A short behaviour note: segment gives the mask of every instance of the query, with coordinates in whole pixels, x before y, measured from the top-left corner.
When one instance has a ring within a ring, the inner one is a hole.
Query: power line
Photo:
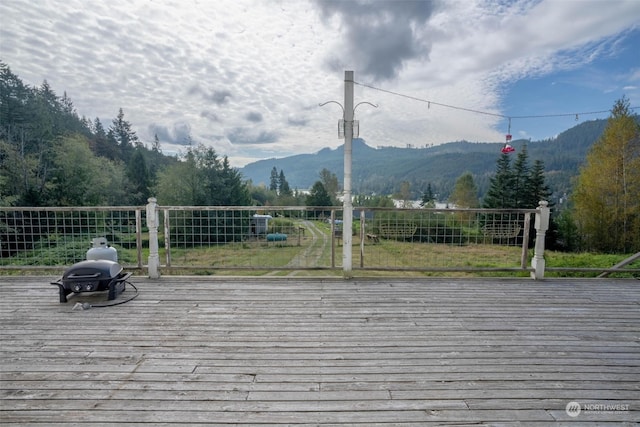
[[[506,118],[509,117],[501,114],[488,112],[467,108],[450,105],[424,99],[408,95],[403,94],[380,88],[357,82],[353,83],[365,87],[383,92],[397,96],[406,98],[425,103],[429,105],[435,105],[448,108],[481,114],[499,117]]]
[[[580,116],[607,113],[611,112],[610,108],[606,110],[572,113],[547,114],[533,115],[511,116],[503,114],[490,112],[440,103],[433,101],[384,89],[354,81],[354,84],[362,86],[371,89],[420,102],[425,103],[429,106],[433,105],[463,111],[508,119],[522,119],[545,118],[575,116],[577,121]],[[629,110],[634,110],[640,108],[640,107],[630,107]]]

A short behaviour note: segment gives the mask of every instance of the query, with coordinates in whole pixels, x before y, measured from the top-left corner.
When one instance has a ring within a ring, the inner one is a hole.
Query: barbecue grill
[[[74,293],[108,291],[108,300],[112,300],[125,290],[126,282],[132,274],[123,272],[123,268],[119,263],[109,260],[89,260],[79,262],[73,265],[66,270],[62,278],[50,284],[59,286],[60,303],[67,303],[67,295]]]

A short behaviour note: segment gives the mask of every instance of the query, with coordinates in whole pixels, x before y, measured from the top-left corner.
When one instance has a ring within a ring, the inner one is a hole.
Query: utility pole
[[[329,101],[319,104],[320,107],[332,103],[338,104],[343,109],[343,118],[339,124],[338,136],[345,139],[344,148],[344,171],[343,194],[343,274],[345,278],[352,278],[352,243],[353,217],[352,194],[351,186],[352,182],[352,142],[354,135],[354,121],[355,109],[361,104],[367,104],[377,109],[377,105],[364,101],[359,103],[354,106],[354,71],[345,71],[344,96],[344,106],[336,101]]]
[[[352,145],[353,131],[354,109],[354,71],[345,71],[344,96],[344,134],[345,138],[344,149],[344,181],[343,186],[344,190],[343,197],[343,274],[345,278],[352,278],[352,230],[353,218],[352,195],[351,185],[352,177]]]

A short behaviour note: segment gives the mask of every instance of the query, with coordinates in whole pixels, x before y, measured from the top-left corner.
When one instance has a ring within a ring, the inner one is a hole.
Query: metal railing
[[[106,237],[110,245],[117,248],[120,262],[130,268],[143,269],[142,215],[145,207],[0,207],[0,269],[8,269],[31,270],[61,268],[86,259],[86,253],[91,247],[92,238]]]
[[[341,268],[342,256],[342,208],[272,207],[258,211],[254,208],[232,207],[174,207],[158,207],[163,228],[159,229],[161,267],[181,269],[273,269],[284,270]],[[398,209],[368,208],[354,210],[355,223],[353,240],[355,268],[381,270],[435,270],[439,269],[464,270],[501,269],[505,270],[526,269],[531,218],[535,210],[478,210]],[[467,251],[472,257],[461,257]]]
[[[0,208],[0,269],[35,269],[60,268],[84,260],[93,238],[104,237],[118,250],[119,262],[128,268],[147,269],[151,277],[189,271],[204,274],[216,272],[248,271],[270,274],[298,270],[341,270],[343,265],[342,207],[258,207],[160,206],[150,198],[150,204],[140,207],[23,208]],[[534,209],[429,209],[353,208],[352,263],[354,270],[369,271],[514,271],[531,272],[536,278],[544,274],[544,217],[546,204]]]

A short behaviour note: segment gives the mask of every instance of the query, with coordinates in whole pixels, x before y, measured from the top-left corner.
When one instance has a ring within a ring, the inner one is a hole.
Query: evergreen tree
[[[147,200],[150,196],[151,179],[149,171],[141,148],[137,148],[134,153],[127,166],[127,176],[129,183],[128,189],[130,187],[129,199],[130,203],[136,205],[146,204]]]
[[[62,108],[60,104],[59,99],[46,80],[45,80],[40,87],[35,90],[35,101],[33,106],[36,111],[35,120],[31,121],[34,126],[30,130],[34,139],[41,143],[49,143],[53,141],[55,137],[61,135],[61,124],[59,119],[61,116]]]
[[[15,147],[0,138],[0,206],[13,206],[24,205],[21,198],[25,193],[24,183],[21,164],[22,159]]]
[[[235,169],[231,167],[227,156],[223,157],[221,174],[223,185],[226,195],[226,200],[223,201],[222,205],[231,206],[246,206],[251,204],[251,198],[247,184],[243,182],[241,174]]]
[[[90,125],[86,119],[79,117],[71,100],[67,95],[66,90],[60,100],[60,134],[70,134],[77,133],[82,135],[87,138],[91,136]]]
[[[523,200],[523,208],[536,208],[539,204],[543,200],[548,202],[548,207],[552,209],[552,214],[550,218],[549,227],[545,236],[545,247],[549,249],[560,249],[559,243],[560,237],[560,232],[557,220],[557,216],[554,211],[554,204],[551,200],[551,191],[545,181],[544,170],[544,165],[543,161],[538,159],[534,163],[530,170],[527,179],[527,191]],[[536,235],[535,228],[535,224],[532,220],[530,224],[529,237],[529,247],[534,244]]]
[[[490,179],[490,186],[485,196],[483,204],[483,208],[510,208],[514,207],[513,185],[514,181],[511,166],[509,154],[501,154],[497,162],[497,167],[496,174]]]
[[[422,199],[420,203],[420,206],[426,208],[435,208],[435,196],[432,189],[431,183],[428,183],[426,191],[423,194]]]
[[[116,144],[120,149],[123,158],[127,162],[133,153],[135,147],[138,147],[142,145],[135,131],[133,131],[131,124],[126,120],[124,118],[123,108],[120,108],[116,119],[113,119],[112,124],[109,130],[109,136]]]
[[[544,162],[540,159],[535,160],[530,172],[528,180],[528,186],[527,197],[525,200],[524,208],[534,208],[538,206],[540,201],[548,201],[550,207],[552,206],[551,197],[551,191],[549,187],[545,182],[544,169]]]
[[[31,175],[32,179],[26,179],[30,184],[26,189],[23,200],[27,205],[40,206],[48,204],[47,190],[55,167],[56,151],[63,133],[62,108],[57,96],[45,80],[39,88],[35,88],[29,102],[32,115],[21,136],[20,146],[20,153],[24,160],[24,175]]]
[[[631,112],[628,99],[624,97],[615,103],[606,128],[600,139],[593,145],[578,176],[573,197],[576,223],[584,238],[589,249],[627,253],[640,250],[640,126],[635,116]]]
[[[274,166],[271,171],[270,180],[269,190],[274,192],[278,192],[279,176],[277,170],[278,169]]]
[[[499,208],[532,209],[537,207],[540,200],[550,201],[551,191],[545,182],[544,169],[544,163],[540,160],[536,160],[532,168],[528,165],[528,151],[524,145],[511,168],[510,162],[509,154],[502,154],[497,163],[497,170],[495,176],[490,179],[490,187],[485,196],[483,207],[488,208]]]
[[[321,181],[316,181],[312,187],[310,191],[305,200],[306,206],[316,206],[325,207],[332,206],[332,200]]]
[[[98,142],[97,142],[99,138],[103,138],[106,142],[106,132],[103,125],[99,118],[96,117],[94,121],[91,124],[91,128],[94,141],[92,141],[91,145],[93,150],[96,155],[103,156],[103,155],[99,153]]]
[[[17,139],[21,128],[25,125],[31,112],[28,111],[28,102],[30,90],[21,80],[18,76],[12,73],[8,65],[0,61],[0,139],[5,139],[10,142]]]
[[[512,189],[511,187],[513,198],[511,208],[515,208],[519,209],[524,208],[532,208],[537,206],[537,202],[534,206],[528,205],[528,200],[530,200],[531,188],[530,189],[529,175],[528,154],[526,144],[524,144],[518,153],[513,166],[512,175]]]
[[[201,144],[196,147],[190,147],[189,151],[194,155],[196,167],[199,171],[201,176],[201,185],[203,188],[203,199],[201,204],[206,205],[222,206],[229,197],[229,189],[225,187],[225,183],[222,174],[223,165],[215,150],[211,147],[206,147]]]
[[[96,155],[112,160],[120,159],[120,151],[114,138],[110,138],[104,128],[99,118],[96,118],[93,125],[93,142],[92,146]]]
[[[288,183],[284,174],[283,170],[281,170],[279,175],[278,182],[278,194],[281,196],[288,196],[292,195],[292,191]]]
[[[160,142],[157,133],[154,136],[154,141],[152,147],[152,151],[156,153],[161,153],[162,151],[160,146]]]

